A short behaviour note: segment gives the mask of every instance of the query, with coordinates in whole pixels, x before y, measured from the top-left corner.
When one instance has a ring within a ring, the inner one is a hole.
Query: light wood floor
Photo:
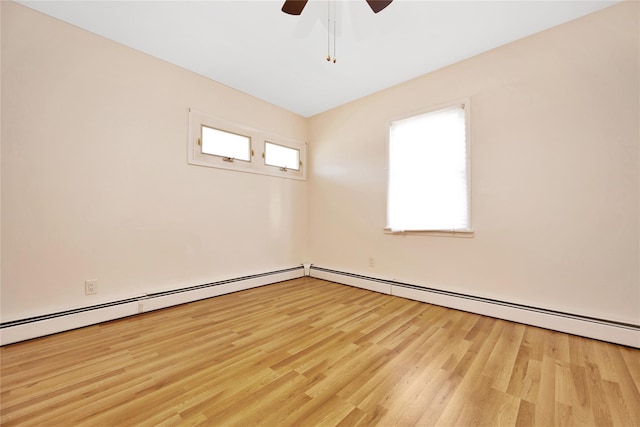
[[[521,425],[560,426],[595,425],[640,426],[640,350],[558,333],[380,294],[310,278],[302,278],[7,346],[1,348],[1,424],[6,425],[212,425],[317,426],[398,425],[500,426]]]

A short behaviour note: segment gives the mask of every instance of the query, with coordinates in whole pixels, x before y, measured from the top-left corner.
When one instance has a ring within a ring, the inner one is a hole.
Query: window
[[[305,162],[306,150],[306,143],[276,135],[192,110],[189,111],[189,121],[188,164],[276,176],[302,180],[306,178]]]
[[[470,215],[469,152],[469,134],[468,130],[469,102],[465,101],[442,109],[395,121],[390,124],[388,160],[389,164],[387,214],[387,229],[393,232],[418,231],[449,232],[471,232]]]
[[[287,170],[300,170],[300,150],[276,144],[269,142],[265,142],[265,165],[272,166]]]
[[[232,133],[202,125],[201,128],[201,141],[202,153],[224,157],[227,161],[237,159],[245,161],[250,161],[251,143],[251,138],[247,136]]]

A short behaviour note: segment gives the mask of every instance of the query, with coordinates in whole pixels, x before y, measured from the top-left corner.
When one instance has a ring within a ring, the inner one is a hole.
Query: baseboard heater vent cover
[[[296,278],[304,277],[304,270],[302,265],[295,267],[192,286],[148,294],[130,298],[74,309],[0,323],[0,346],[39,337],[137,314],[186,303]]]
[[[378,292],[446,307],[558,331],[633,347],[640,348],[640,325],[631,324],[535,307],[425,287],[346,272],[310,265],[310,276],[317,278],[366,289]]]

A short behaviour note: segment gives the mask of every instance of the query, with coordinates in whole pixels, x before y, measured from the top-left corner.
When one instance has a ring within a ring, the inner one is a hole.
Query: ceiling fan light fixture
[[[281,10],[285,13],[292,15],[300,15],[302,12],[308,1],[309,0],[286,0],[283,5]]]
[[[333,63],[337,63],[336,54],[336,11],[335,4],[333,4],[333,58],[331,54],[331,47],[330,43],[331,37],[331,6],[336,0],[327,0],[327,5],[328,9],[327,16],[327,49],[328,53],[326,59],[329,62],[333,61]],[[300,15],[304,9],[308,1],[309,0],[285,0],[281,10],[285,13],[292,15]],[[365,0],[374,13],[377,13],[384,9],[391,4],[393,0]]]
[[[281,10],[285,13],[292,15],[300,15],[302,12],[308,1],[309,0],[286,0],[283,5]],[[365,0],[375,14],[386,8],[394,0]]]
[[[388,6],[392,1],[393,0],[366,0],[368,4],[371,8],[374,13],[378,13],[379,12]]]

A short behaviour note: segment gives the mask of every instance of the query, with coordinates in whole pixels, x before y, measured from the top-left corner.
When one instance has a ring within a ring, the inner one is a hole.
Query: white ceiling
[[[499,46],[612,5],[615,1],[451,1],[396,0],[379,14],[374,14],[364,0],[335,1],[337,63],[327,62],[327,0],[310,0],[301,16],[286,15],[280,9],[283,1],[50,1],[19,1],[24,5],[197,73],[306,117],[313,115]]]

